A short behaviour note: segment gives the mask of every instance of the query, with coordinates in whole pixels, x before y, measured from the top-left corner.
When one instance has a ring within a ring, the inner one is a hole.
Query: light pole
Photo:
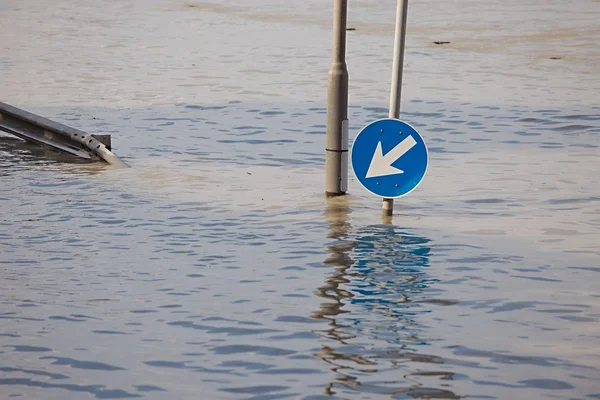
[[[347,190],[348,177],[348,73],[345,60],[346,40],[347,0],[334,0],[333,41],[332,60],[328,76],[327,110],[326,146],[325,173],[326,177],[325,188],[327,196],[333,196],[344,195]]]

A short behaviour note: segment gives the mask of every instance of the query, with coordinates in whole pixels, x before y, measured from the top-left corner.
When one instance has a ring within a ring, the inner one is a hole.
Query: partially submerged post
[[[393,60],[393,70],[391,84],[389,118],[399,119],[401,98],[403,66],[405,43],[407,15],[408,7],[408,0],[398,0],[397,7]],[[390,198],[384,198],[382,205],[382,214],[386,217],[392,216],[393,212],[393,204],[394,200]]]
[[[102,160],[112,165],[120,167],[127,167],[129,166],[110,151],[110,135],[92,135],[17,108],[4,103],[0,102],[0,130],[28,141],[47,146],[89,160]]]
[[[329,75],[327,98],[326,158],[325,163],[326,185],[326,195],[331,196],[343,195],[347,190],[348,172],[348,73],[345,60],[346,40],[347,0],[334,0],[333,42],[332,59]]]

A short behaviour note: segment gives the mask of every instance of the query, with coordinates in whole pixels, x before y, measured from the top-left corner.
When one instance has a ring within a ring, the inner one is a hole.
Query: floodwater
[[[431,161],[428,174],[419,189],[397,202],[393,223],[382,223],[379,202],[351,179],[348,197],[326,200],[323,194],[325,98],[331,43],[332,1],[248,0],[239,4],[190,0],[65,1],[3,0],[0,4],[0,100],[92,133],[112,134],[114,152],[132,166],[127,170],[79,161],[0,135],[0,398],[36,399],[461,399],[600,399],[600,387],[600,29],[600,3],[596,0],[552,1],[423,1],[410,4],[402,110],[402,118],[418,129],[428,143]],[[387,116],[395,4],[394,0],[356,0],[349,4],[348,54],[351,140],[366,123]]]

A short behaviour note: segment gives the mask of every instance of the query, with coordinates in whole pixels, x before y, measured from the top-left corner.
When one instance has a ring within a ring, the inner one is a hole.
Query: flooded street
[[[600,2],[592,0],[504,2],[410,2],[401,116],[424,136],[430,152],[429,172],[417,190],[396,202],[393,224],[382,224],[380,200],[367,193],[351,175],[348,197],[324,199],[325,96],[330,58],[332,4],[328,1],[249,0],[238,5],[213,2],[152,0],[52,2],[52,6],[31,0],[0,1],[0,100],[93,134],[112,134],[113,151],[132,167],[126,170],[74,160],[0,134],[0,398],[49,399],[419,399],[600,399],[600,142]],[[349,1],[348,66],[350,77],[350,140],[369,122],[387,116],[394,22],[395,0]]]

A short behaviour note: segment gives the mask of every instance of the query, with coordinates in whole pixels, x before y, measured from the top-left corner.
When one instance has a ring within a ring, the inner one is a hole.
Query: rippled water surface
[[[418,129],[429,145],[431,162],[427,176],[417,191],[397,202],[393,223],[382,223],[379,203],[351,179],[348,197],[326,200],[323,195],[325,96],[331,36],[331,2],[253,0],[239,4],[154,0],[51,2],[3,0],[0,4],[0,100],[89,132],[112,135],[114,151],[132,166],[122,170],[76,160],[0,135],[0,399],[134,399],[459,399],[599,399],[600,395],[600,101],[599,2],[582,0],[566,2],[514,1],[412,2],[410,8],[402,118]],[[395,1],[350,1],[348,42],[351,140],[366,123],[387,116]]]

